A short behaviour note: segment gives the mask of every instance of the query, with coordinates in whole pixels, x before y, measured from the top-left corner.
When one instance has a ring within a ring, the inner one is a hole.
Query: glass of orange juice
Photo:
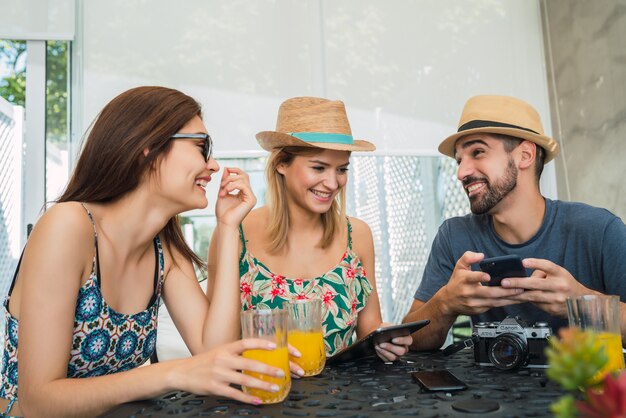
[[[283,370],[285,377],[278,377],[247,371],[245,373],[261,380],[275,384],[280,388],[276,393],[254,388],[242,387],[244,392],[258,397],[265,404],[277,403],[283,401],[290,391],[291,383],[287,337],[288,329],[287,312],[283,310],[260,309],[244,311],[241,314],[242,338],[260,338],[275,342],[276,348],[272,350],[265,350],[257,349],[244,351],[242,357],[253,359]]]
[[[607,295],[584,295],[567,299],[568,316],[569,326],[581,328],[580,329],[593,331],[596,336],[597,341],[604,347],[608,359],[607,363],[594,379],[597,382],[601,381],[606,374],[619,371],[625,369],[624,355],[622,349],[622,342],[619,317],[619,297]]]
[[[323,370],[326,360],[322,328],[322,303],[320,299],[311,299],[293,301],[285,304],[288,313],[289,329],[288,340],[289,344],[296,348],[301,354],[300,358],[291,357],[291,360],[298,364],[304,371],[304,376],[313,376],[318,374]]]

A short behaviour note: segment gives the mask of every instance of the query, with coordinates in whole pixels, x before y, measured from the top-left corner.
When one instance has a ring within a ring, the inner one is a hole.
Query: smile
[[[332,196],[334,194],[327,192],[323,192],[311,189],[309,190],[317,197],[321,200],[329,200]]]
[[[201,189],[205,190],[207,185],[210,180],[210,176],[209,178],[205,177],[197,179],[196,178],[195,185],[196,185],[200,187]]]
[[[478,190],[482,189],[485,185],[486,184],[481,182],[479,183],[474,183],[465,188],[469,197],[475,194]]]

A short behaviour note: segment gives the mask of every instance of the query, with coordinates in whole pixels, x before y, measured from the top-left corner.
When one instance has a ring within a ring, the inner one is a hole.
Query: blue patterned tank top
[[[94,229],[94,238],[95,252],[91,274],[87,281],[80,289],[76,304],[73,335],[67,372],[67,377],[74,378],[89,377],[110,374],[135,368],[147,361],[155,350],[157,331],[158,308],[162,291],[164,262],[162,249],[158,235],[154,240],[155,255],[156,259],[154,293],[146,310],[130,315],[118,313],[107,304],[101,293],[101,279],[99,268],[97,233],[93,218],[89,210],[85,207]],[[2,363],[2,384],[0,388],[0,397],[7,399],[17,399],[18,377],[18,320],[11,315],[8,308],[12,289],[19,270],[19,263],[9,293],[4,301],[5,319],[6,317],[4,348]]]

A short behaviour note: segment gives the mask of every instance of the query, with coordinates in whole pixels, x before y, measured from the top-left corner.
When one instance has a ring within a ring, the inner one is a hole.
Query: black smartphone
[[[500,286],[503,278],[527,277],[528,275],[520,257],[516,255],[508,255],[504,256],[483,259],[479,264],[480,269],[484,272],[489,274],[491,279],[488,283],[483,283],[484,285],[493,286]]]
[[[397,337],[410,335],[425,326],[429,324],[430,320],[420,320],[414,322],[379,328],[354,343],[348,347],[338,352],[326,360],[326,364],[334,364],[357,359],[374,355],[376,354],[374,345],[389,341]]]
[[[443,369],[444,370],[421,371],[413,372],[411,377],[425,389],[429,391],[457,391],[467,389],[467,386],[453,374],[449,370]]]

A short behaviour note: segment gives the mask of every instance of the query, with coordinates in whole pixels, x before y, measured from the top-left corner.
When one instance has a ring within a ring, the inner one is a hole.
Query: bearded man
[[[551,200],[541,195],[539,181],[544,165],[559,153],[559,144],[551,138],[545,136],[539,115],[532,106],[516,98],[504,96],[476,96],[468,100],[461,116],[458,132],[445,139],[439,146],[439,152],[456,159],[458,166],[457,176],[468,196],[472,213],[465,216],[448,219],[441,226],[434,240],[426,267],[412,306],[403,322],[430,318],[431,324],[413,335],[413,350],[428,350],[440,348],[458,315],[470,315],[473,323],[501,321],[508,316],[519,316],[531,325],[537,322],[546,322],[554,332],[567,324],[566,298],[589,294],[619,295],[622,336],[626,335],[626,227],[621,219],[606,210],[579,203]],[[480,271],[477,264],[485,258],[513,254],[520,256],[530,277],[512,277],[503,279],[500,286],[486,286],[491,276]]]

